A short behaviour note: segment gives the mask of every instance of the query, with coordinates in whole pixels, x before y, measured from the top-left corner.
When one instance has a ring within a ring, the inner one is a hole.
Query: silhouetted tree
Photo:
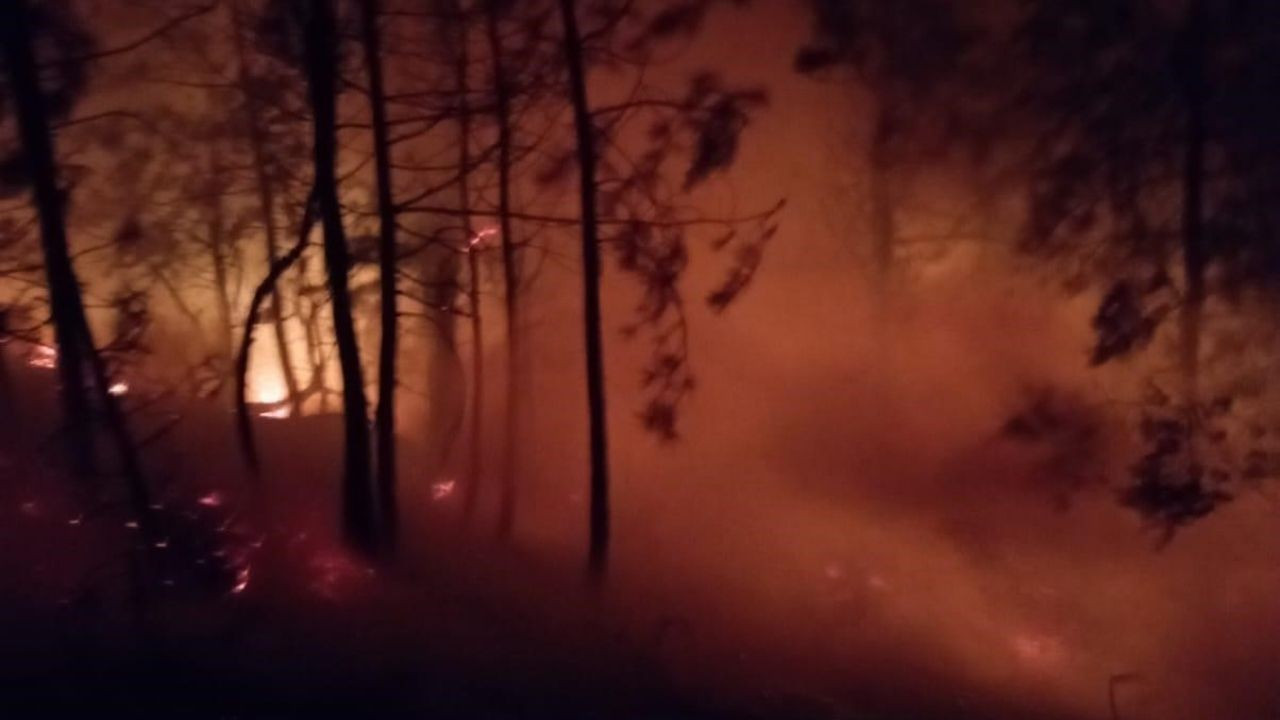
[[[593,106],[587,93],[588,48],[598,57],[609,57],[609,47],[643,67],[651,50],[665,40],[697,31],[711,6],[711,2],[673,3],[648,14],[635,13],[629,4],[588,4],[598,25],[586,31],[579,30],[579,2],[560,0],[563,52],[574,131],[573,157],[577,164],[583,270],[584,347],[586,362],[590,461],[589,544],[588,576],[599,582],[606,574],[610,533],[609,466],[600,291],[600,246],[613,246],[622,271],[638,278],[642,287],[642,299],[628,333],[649,329],[655,347],[641,380],[650,395],[641,417],[647,429],[666,439],[674,439],[678,404],[693,389],[685,310],[678,284],[688,263],[686,230],[700,224],[729,227],[712,245],[717,248],[737,247],[728,277],[706,300],[714,310],[723,310],[743,291],[760,264],[763,246],[776,232],[772,221],[782,204],[747,218],[717,219],[680,216],[678,198],[733,163],[751,111],[766,102],[761,91],[727,88],[714,74],[696,74],[683,97],[638,93],[617,105]],[[628,122],[638,119],[648,120],[647,142],[634,156],[619,149],[617,139]],[[667,180],[672,158],[687,159],[682,182],[673,188]],[[746,240],[737,236],[736,225],[758,223],[760,234]]]
[[[514,457],[519,409],[525,390],[517,380],[521,375],[517,312],[518,304],[518,275],[512,206],[513,138],[510,77],[507,68],[501,26],[502,3],[498,0],[486,0],[486,34],[489,51],[495,127],[497,131],[498,211],[499,233],[501,242],[506,331],[507,371],[508,383],[501,470],[502,490],[498,527],[499,536],[505,538],[511,535],[516,513],[516,492]]]
[[[238,2],[230,6],[233,40],[236,53],[237,83],[241,96],[244,130],[251,156],[254,183],[264,236],[268,266],[274,264],[279,253],[277,179],[272,171],[266,113],[263,106],[263,79],[255,76],[245,44],[241,9]],[[270,294],[272,323],[278,356],[292,414],[298,416],[302,411],[302,398],[293,360],[293,354],[287,338],[285,307],[279,287],[273,283],[269,290]],[[243,374],[237,374],[237,379],[243,386]],[[247,365],[241,372],[247,372]]]
[[[592,119],[586,84],[586,68],[583,56],[582,38],[578,26],[576,1],[560,0],[564,48],[575,129],[580,192],[583,299],[590,449],[589,570],[591,577],[599,579],[606,573],[610,535],[609,488],[609,463],[604,381],[604,365],[600,303],[600,266],[596,180],[597,158],[595,146],[597,132]]]
[[[266,276],[256,287],[249,304],[234,367],[235,393],[235,405],[237,421],[237,431],[245,457],[251,470],[256,473],[259,469],[259,458],[254,438],[247,396],[247,386],[248,370],[255,330],[262,306],[277,289],[282,275],[296,264],[307,248],[309,236],[315,223],[316,196],[314,191],[306,203],[298,231],[298,238],[294,246],[281,257],[272,259]]]
[[[1180,319],[1181,418],[1143,424],[1144,428],[1163,427],[1159,433],[1144,432],[1154,452],[1134,469],[1140,486],[1150,482],[1153,471],[1186,490],[1200,488],[1210,497],[1201,450],[1199,369],[1202,352],[1202,320],[1211,250],[1206,240],[1205,185],[1208,18],[1203,1],[1194,0],[1178,11],[1147,1],[1074,4],[1047,0],[1034,4],[1015,30],[1014,48],[1026,73],[1017,109],[1039,130],[1030,165],[1030,213],[1024,243],[1033,250],[1087,263],[1080,271],[1110,284],[1093,323],[1099,335],[1092,362],[1103,363],[1146,346],[1165,317],[1175,311]],[[1167,431],[1171,422],[1185,431],[1176,443]]]
[[[866,159],[866,184],[873,277],[882,292],[889,287],[898,269],[901,239],[898,218],[910,166],[924,159],[937,159],[952,149],[957,131],[972,118],[966,117],[966,106],[979,94],[974,67],[978,35],[976,24],[962,4],[947,0],[910,0],[888,3],[873,0],[810,0],[814,18],[812,40],[796,54],[796,68],[809,75],[831,68],[849,71],[870,96],[870,125]]]
[[[383,545],[386,550],[394,548],[397,528],[395,414],[397,336],[398,332],[397,301],[397,222],[392,194],[390,144],[387,126],[385,92],[383,88],[383,77],[377,0],[360,0],[362,38],[365,64],[369,85],[370,114],[373,132],[379,225],[380,320],[381,338],[378,367],[378,399],[375,422],[376,427],[378,504]]]
[[[1274,158],[1273,126],[1277,116],[1271,77],[1279,16],[1271,4],[1192,0],[1177,5],[1151,0],[1085,3],[1038,0],[1015,12],[1001,51],[1010,71],[999,121],[1007,131],[999,141],[1025,149],[1028,201],[1022,248],[1057,262],[1077,287],[1099,287],[1102,293],[1093,324],[1097,337],[1091,360],[1096,366],[1140,353],[1167,335],[1176,349],[1178,390],[1167,389],[1158,373],[1151,374],[1138,416],[1138,432],[1146,447],[1121,498],[1171,537],[1173,530],[1208,513],[1233,495],[1232,484],[1276,475],[1274,443],[1257,407],[1259,396],[1238,351],[1230,352],[1232,328],[1254,308],[1274,305],[1275,232],[1270,211],[1278,198],[1264,158]],[[1225,359],[1214,382],[1207,382],[1206,363]]]
[[[111,384],[107,368],[95,345],[68,247],[66,225],[66,192],[59,184],[51,127],[54,118],[67,115],[84,82],[84,66],[92,44],[68,16],[31,9],[24,0],[0,5],[0,46],[21,144],[21,177],[30,187],[39,220],[41,245],[58,349],[58,365],[64,422],[68,425],[73,468],[80,474],[88,473],[93,465],[90,422],[95,404],[99,407],[119,457],[128,487],[132,510],[147,539],[154,532],[150,492],[136,448],[129,434],[124,415],[109,389]],[[67,54],[54,63],[56,80],[48,91],[42,82],[41,66],[33,46],[36,39],[50,43]]]
[[[478,237],[471,217],[473,116],[470,77],[470,30],[471,16],[461,0],[455,0],[451,7],[452,31],[451,36],[454,53],[454,91],[457,103],[456,116],[458,134],[457,193],[467,266],[467,301],[472,343],[471,362],[469,450],[463,504],[464,519],[471,519],[478,504],[482,473],[482,444],[485,373],[482,312],[480,298],[480,290],[482,279],[480,256],[483,249],[482,239]]]
[[[19,156],[4,159],[8,176],[31,187],[32,198],[39,214],[40,238],[59,359],[58,368],[63,418],[66,428],[72,465],[80,474],[87,474],[92,466],[90,389],[86,373],[88,355],[95,350],[87,346],[80,327],[87,327],[80,290],[68,250],[65,222],[65,194],[58,184],[51,129],[51,115],[66,115],[84,83],[84,70],[78,62],[59,65],[61,71],[49,91],[43,89],[32,42],[40,33],[38,25],[46,25],[60,41],[83,53],[89,45],[89,39],[75,27],[61,22],[62,18],[31,10],[25,2],[14,2],[0,8],[0,34],[13,111],[17,118],[22,149]]]
[[[339,43],[332,0],[309,0],[301,8],[303,55],[313,121],[314,180],[323,235],[327,278],[332,307],[333,327],[343,382],[344,446],[343,491],[343,526],[349,542],[360,550],[373,551],[377,544],[368,410],[359,350],[352,317],[352,306],[348,280],[351,264],[337,188],[336,155],[337,52]]]

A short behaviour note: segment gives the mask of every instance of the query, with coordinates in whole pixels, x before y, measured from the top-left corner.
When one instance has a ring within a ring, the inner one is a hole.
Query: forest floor
[[[844,643],[815,618],[770,621],[768,609],[735,616],[724,611],[736,589],[702,577],[703,594],[676,598],[657,576],[638,570],[595,588],[586,582],[580,547],[556,553],[526,541],[500,542],[484,522],[466,523],[454,481],[403,484],[404,532],[395,562],[372,562],[344,550],[337,531],[340,423],[333,415],[256,422],[265,468],[256,481],[246,472],[231,433],[230,413],[212,403],[153,405],[138,421],[140,435],[179,412],[183,422],[147,447],[156,505],[171,522],[143,552],[117,476],[76,483],[57,470],[51,374],[19,367],[19,393],[0,436],[0,717],[312,718],[317,717],[561,718],[929,719],[1052,717],[1048,712],[972,690],[958,692],[947,659],[922,656],[890,635]],[[855,648],[862,656],[831,656],[832,647]]]

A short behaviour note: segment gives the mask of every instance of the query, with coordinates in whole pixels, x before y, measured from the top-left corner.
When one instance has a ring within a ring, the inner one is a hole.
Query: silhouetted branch
[[[259,463],[246,396],[248,363],[255,329],[262,304],[275,289],[281,276],[300,258],[308,245],[310,231],[315,222],[316,208],[314,189],[306,204],[297,242],[291,250],[273,263],[267,275],[256,288],[248,309],[235,369],[237,426],[242,450],[250,470],[256,475],[259,469]]]

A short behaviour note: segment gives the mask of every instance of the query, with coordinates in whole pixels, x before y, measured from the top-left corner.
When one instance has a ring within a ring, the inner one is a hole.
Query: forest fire
[[[1215,0],[644,0],[0,0],[0,717],[301,717],[832,720],[1255,720],[1280,714],[1280,519],[1274,500],[1280,460],[1280,95],[1280,3]]]

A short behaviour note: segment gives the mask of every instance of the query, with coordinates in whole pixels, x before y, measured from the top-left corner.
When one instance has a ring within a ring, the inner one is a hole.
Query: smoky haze
[[[1013,192],[978,222],[973,181],[954,156],[914,164],[897,219],[908,262],[890,293],[869,269],[873,223],[866,190],[871,94],[847,78],[811,78],[795,72],[794,58],[813,33],[808,5],[790,0],[714,5],[698,33],[647,71],[646,83],[678,85],[704,68],[767,91],[768,105],[751,116],[732,166],[681,197],[707,217],[747,216],[786,201],[750,286],[722,313],[704,303],[725,275],[713,230],[691,229],[688,270],[678,283],[687,309],[688,363],[697,385],[677,408],[678,436],[661,439],[643,425],[649,336],[626,333],[642,291],[608,252],[602,281],[613,539],[606,585],[582,580],[590,496],[578,227],[519,222],[531,245],[520,318],[523,388],[513,457],[520,505],[510,539],[497,539],[508,368],[497,245],[486,245],[480,306],[485,369],[474,377],[467,313],[455,313],[452,346],[439,335],[443,313],[406,302],[397,384],[401,547],[392,566],[344,549],[339,529],[342,446],[337,359],[318,373],[333,395],[309,398],[302,417],[254,417],[264,468],[252,481],[241,460],[228,390],[201,399],[175,390],[214,345],[215,292],[205,270],[175,269],[179,291],[153,290],[148,354],[133,365],[138,387],[166,388],[138,411],[137,429],[163,427],[146,452],[165,492],[243,524],[247,560],[218,599],[155,612],[160,656],[204,679],[191,686],[211,696],[241,663],[248,678],[235,692],[250,700],[274,682],[300,697],[324,697],[324,684],[349,682],[352,697],[402,684],[408,708],[495,717],[532,717],[549,707],[573,716],[631,717],[630,697],[669,694],[712,717],[1099,718],[1162,720],[1271,717],[1280,707],[1280,521],[1268,486],[1250,486],[1170,539],[1119,500],[1145,440],[1133,425],[1133,405],[1167,361],[1169,337],[1157,336],[1151,356],[1092,367],[1099,287],[1080,288],[1018,251],[1014,239],[1028,212]],[[105,548],[130,542],[114,515],[92,532],[79,529],[90,503],[46,461],[53,450],[25,453],[58,430],[56,382],[24,338],[3,346],[15,387],[1,473],[0,594],[15,607],[0,624],[22,639],[0,656],[12,676],[51,684],[70,666],[57,651],[137,661],[129,604],[117,585],[86,601],[78,578],[114,558]],[[91,174],[75,192],[72,244],[84,248],[118,231],[119,183]],[[285,397],[274,338],[262,322],[250,361],[248,395],[258,413]],[[570,216],[577,208],[572,182],[540,183],[528,167],[515,182],[529,215]],[[137,93],[158,106],[179,103],[184,89],[131,89],[123,60],[93,86],[80,115]],[[265,265],[258,228],[246,229],[233,302],[236,330]],[[366,137],[344,147],[350,207],[373,205]],[[375,396],[378,302],[357,302],[354,313],[371,399]],[[90,255],[76,260],[89,300],[110,296],[115,260]],[[597,97],[626,97],[630,70],[599,70],[590,80]],[[377,234],[371,212],[348,210],[352,241]],[[423,236],[457,223],[455,218],[414,217],[403,224]],[[300,370],[309,352],[301,320],[286,329]],[[422,158],[456,149],[454,140],[422,140]],[[466,520],[463,506],[467,482],[480,482],[476,512]],[[581,686],[594,686],[572,713],[557,704]],[[102,20],[105,37],[131,35],[120,17]],[[353,286],[377,282],[369,263],[351,273]],[[957,242],[934,241],[959,217],[964,230]],[[202,327],[173,303],[177,295],[199,311]],[[318,252],[302,277],[323,283]],[[476,379],[487,389],[482,407],[469,404]],[[288,217],[282,243],[293,243],[297,217]],[[550,111],[537,121],[554,128],[567,120]],[[91,678],[116,677],[87,658]],[[480,412],[484,435],[472,437],[471,413]],[[479,444],[480,469],[468,466],[471,442]],[[477,196],[496,203],[488,176]],[[1260,339],[1248,357],[1271,352]]]

